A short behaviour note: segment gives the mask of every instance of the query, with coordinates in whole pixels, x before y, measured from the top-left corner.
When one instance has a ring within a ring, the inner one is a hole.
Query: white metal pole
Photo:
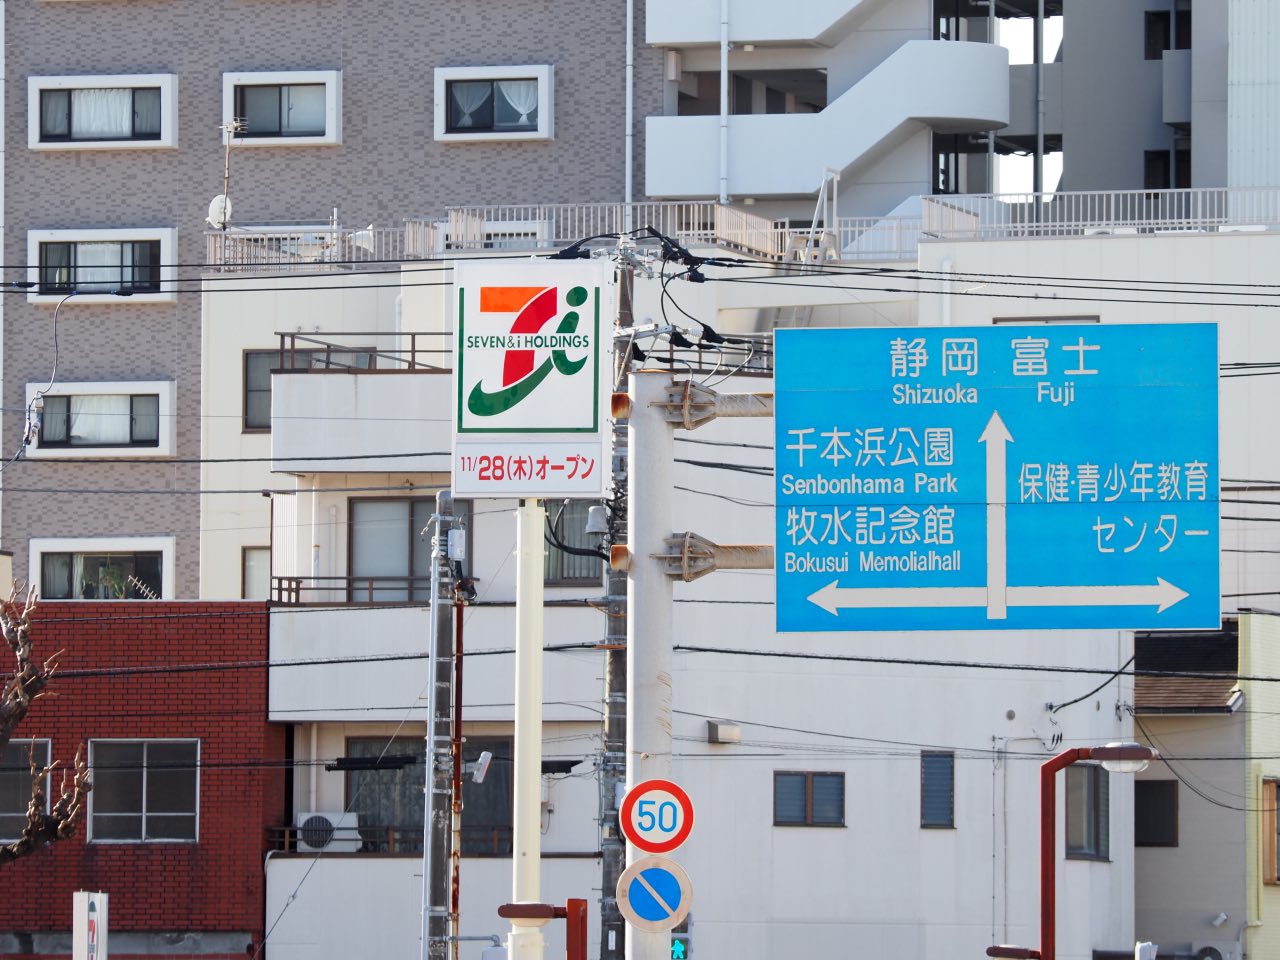
[[[542,712],[543,683],[542,678],[544,546],[543,535],[545,512],[536,499],[523,500],[516,512],[517,524],[516,554],[517,558],[515,665],[514,792],[513,829],[513,903],[540,903]],[[546,921],[513,920],[508,942],[508,960],[543,960],[545,944],[540,928]]]
[[[629,551],[627,657],[627,788],[650,778],[669,778],[672,770],[672,583],[653,556],[664,552],[664,538],[672,532],[672,493],[674,482],[674,432],[656,403],[666,400],[665,390],[673,380],[667,371],[638,371],[630,376],[631,409],[628,430],[628,451],[631,475],[628,526]],[[632,928],[627,930],[626,960],[670,960],[670,936],[663,933],[648,933]],[[644,855],[628,844],[628,866]]]
[[[431,607],[429,613],[428,648],[428,700],[426,714],[424,790],[423,878],[421,924],[421,960],[430,960],[431,889],[433,861],[433,830],[435,803],[434,781],[435,761],[435,711],[438,692],[437,677],[438,605],[440,594],[440,565],[442,548],[441,517],[437,510],[429,520],[432,536],[430,589]]]

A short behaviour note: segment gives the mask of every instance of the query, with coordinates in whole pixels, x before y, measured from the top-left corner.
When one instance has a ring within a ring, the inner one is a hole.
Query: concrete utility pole
[[[432,539],[428,655],[428,720],[425,750],[423,887],[421,937],[421,960],[446,960],[449,917],[448,881],[450,858],[449,799],[452,789],[450,761],[452,709],[452,589],[444,589],[443,577],[448,571],[447,544],[449,527],[453,519],[452,496],[447,490],[437,494],[436,509],[427,527]]]
[[[766,545],[721,546],[693,533],[671,533],[674,480],[674,425],[695,428],[719,416],[772,417],[773,394],[721,394],[690,381],[675,382],[669,370],[637,370],[629,377],[628,442],[630,469],[629,535],[625,560],[628,570],[627,688],[627,788],[652,778],[670,778],[672,770],[673,580],[689,581],[718,569],[757,569],[773,567],[773,548]],[[626,954],[628,960],[670,960],[670,933],[633,930],[628,931]],[[641,858],[641,852],[629,846],[628,865]]]

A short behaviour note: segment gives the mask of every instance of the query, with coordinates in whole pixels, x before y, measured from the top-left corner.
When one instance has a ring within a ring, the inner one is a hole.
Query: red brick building
[[[95,788],[77,835],[0,870],[0,955],[11,957],[69,956],[73,890],[101,890],[110,893],[109,942],[111,957],[243,957],[256,949],[263,937],[265,828],[286,822],[284,729],[267,724],[268,611],[264,602],[44,602],[36,611],[32,633],[38,657],[63,650],[55,697],[38,700],[14,740],[36,741],[36,750],[69,765],[79,743],[87,745]],[[13,812],[0,808],[0,825],[13,832]]]

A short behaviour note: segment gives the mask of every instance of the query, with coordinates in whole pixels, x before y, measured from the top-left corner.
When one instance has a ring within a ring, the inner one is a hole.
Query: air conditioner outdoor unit
[[[360,851],[363,842],[358,827],[358,814],[353,812],[301,812],[296,814],[295,825],[298,852],[350,853]]]
[[[1241,960],[1240,944],[1236,941],[1207,941],[1192,944],[1192,954],[1199,960]]]

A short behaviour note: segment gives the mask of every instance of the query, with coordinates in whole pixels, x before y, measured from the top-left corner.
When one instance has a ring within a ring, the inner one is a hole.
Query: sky
[[[1033,58],[1033,39],[1034,18],[1013,18],[997,20],[997,41],[1010,49],[1010,64],[1031,63]],[[997,158],[996,193],[1024,193],[1032,191],[1033,157],[1006,156]],[[1057,55],[1062,39],[1062,17],[1053,17],[1045,21],[1046,62],[1052,62]],[[1060,154],[1048,154],[1044,166],[1046,192],[1053,192],[1060,178],[1062,167]]]

